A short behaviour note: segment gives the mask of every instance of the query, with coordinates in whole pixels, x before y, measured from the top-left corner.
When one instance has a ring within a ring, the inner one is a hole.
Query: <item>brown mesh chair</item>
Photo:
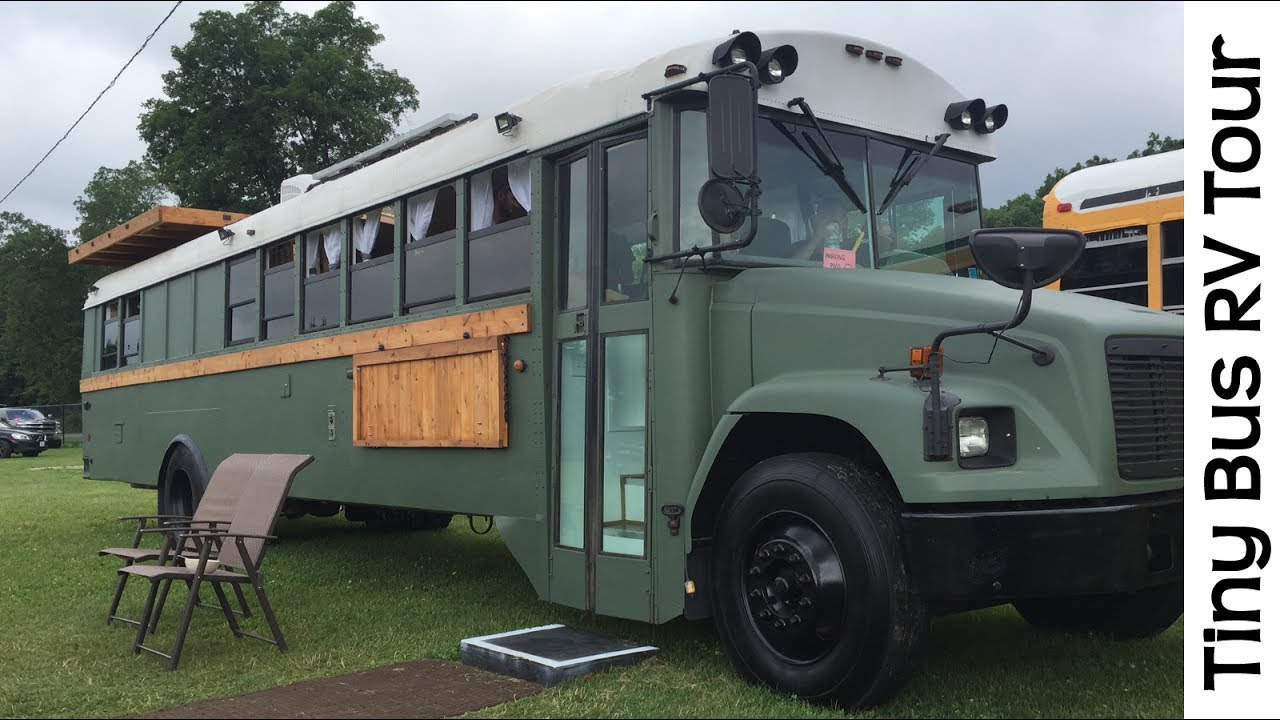
[[[256,465],[258,456],[238,454],[227,458],[217,467],[194,513],[190,518],[174,515],[158,515],[124,516],[118,519],[138,522],[131,547],[105,548],[99,551],[99,556],[111,556],[124,560],[126,566],[159,560],[160,548],[141,547],[142,540],[147,533],[166,529],[172,535],[191,528],[214,529],[228,526],[239,502],[240,493],[246,479]],[[107,616],[108,626],[114,620],[137,626],[138,621],[118,616],[117,611],[130,575],[121,573],[118,578],[114,595]],[[240,588],[236,585],[235,590],[241,609],[238,613],[245,617],[250,617],[249,607]],[[189,543],[178,552],[193,557],[198,551],[198,545]],[[154,521],[154,527],[148,527]]]
[[[185,530],[176,542],[167,532],[157,565],[130,564],[119,569],[119,573],[147,578],[151,585],[133,646],[135,655],[143,650],[167,658],[169,671],[177,667],[200,587],[204,583],[211,584],[230,628],[237,637],[250,637],[275,645],[283,652],[286,644],[266,595],[261,567],[267,540],[276,539],[270,536],[296,474],[313,461],[312,455],[254,455],[256,462],[240,493],[240,500],[228,528],[211,530],[192,527]],[[187,598],[172,651],[168,654],[143,644],[149,625],[152,633],[163,609],[164,596],[156,603],[161,584],[167,589],[175,579],[188,585]],[[273,637],[269,639],[243,630],[239,626],[222,587],[224,583],[251,585]],[[197,543],[198,551],[195,558],[173,558],[170,548],[179,548],[188,542]],[[184,564],[168,564],[171,559]]]

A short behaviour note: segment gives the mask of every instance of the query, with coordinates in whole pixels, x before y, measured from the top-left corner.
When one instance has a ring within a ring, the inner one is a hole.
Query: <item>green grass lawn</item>
[[[128,542],[131,527],[114,519],[119,515],[155,512],[155,492],[80,479],[80,450],[67,448],[30,458],[0,459],[0,623],[0,716],[77,717],[123,716],[419,658],[457,659],[460,638],[558,622],[659,646],[658,656],[639,665],[576,680],[525,699],[482,711],[488,717],[837,717],[841,714],[743,683],[734,675],[709,623],[672,622],[658,627],[597,617],[539,601],[496,534],[473,536],[462,517],[444,533],[377,534],[339,519],[281,520],[276,529],[282,540],[266,555],[267,589],[291,649],[284,655],[266,644],[234,639],[217,611],[198,610],[179,670],[167,674],[159,657],[131,655],[132,628],[104,622],[118,561],[95,556],[98,548]],[[1182,620],[1157,639],[1128,643],[1036,632],[1007,607],[937,619],[925,664],[903,694],[866,717],[1165,717],[1182,715]],[[157,637],[163,647],[170,643],[180,604],[171,602]],[[121,611],[138,615],[146,587],[134,581]],[[266,633],[256,610],[246,629]]]

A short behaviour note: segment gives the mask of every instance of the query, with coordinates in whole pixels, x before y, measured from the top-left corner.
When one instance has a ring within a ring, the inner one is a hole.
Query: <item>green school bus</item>
[[[675,618],[713,619],[729,656],[744,678],[810,699],[864,707],[892,697],[907,681],[934,614],[1012,603],[1031,624],[1139,637],[1163,631],[1182,614],[1182,318],[1089,296],[1033,290],[1057,278],[1080,254],[1071,232],[981,231],[980,164],[991,160],[1008,108],[967,97],[909,55],[870,40],[818,32],[740,33],[664,53],[637,66],[571,80],[489,117],[447,116],[340,164],[283,182],[281,203],[167,249],[129,240],[83,251],[124,266],[95,285],[85,305],[83,376],[85,477],[156,488],[161,512],[189,513],[199,501],[212,468],[233,452],[309,453],[317,459],[295,482],[286,512],[336,515],[382,527],[441,528],[456,514],[489,516],[541,599],[612,616],[659,624]]]

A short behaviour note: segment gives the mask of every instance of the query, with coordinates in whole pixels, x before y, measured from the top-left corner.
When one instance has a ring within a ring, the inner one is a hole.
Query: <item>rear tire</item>
[[[814,702],[837,704],[850,709],[872,706],[893,697],[909,680],[927,636],[929,615],[907,572],[898,501],[887,488],[887,479],[843,456],[807,453],[778,456],[755,465],[731,488],[719,514],[714,534],[713,607],[716,627],[725,650],[741,677]]]
[[[1183,613],[1183,581],[1178,581],[1133,593],[1057,598],[1020,600],[1012,603],[1020,615],[1034,626],[1046,629],[1069,632],[1092,632],[1120,639],[1135,639],[1155,636],[1170,627]]]
[[[170,453],[161,476],[157,500],[158,514],[190,516],[195,513],[209,480],[205,475],[203,463],[199,462],[190,448],[184,444],[177,444]]]

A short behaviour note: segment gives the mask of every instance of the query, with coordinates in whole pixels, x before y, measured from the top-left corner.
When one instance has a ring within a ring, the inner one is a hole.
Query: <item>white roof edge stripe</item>
[[[1120,192],[1171,183],[1184,180],[1184,151],[1180,149],[1172,151],[1085,168],[1064,176],[1054,187],[1053,192],[1059,203],[1071,203],[1076,206],[1087,199]],[[1171,196],[1179,193],[1167,193]]]
[[[97,292],[85,302],[86,309],[253,249],[459,176],[502,159],[545,148],[647,111],[642,94],[712,69],[710,52],[726,38],[720,37],[669,51],[632,67],[588,73],[507,107],[523,120],[513,137],[499,135],[487,115],[382,160],[322,184],[293,199],[271,207],[227,227],[235,233],[227,245],[221,242],[216,231],[100,279]],[[761,103],[781,108],[790,97],[806,96],[817,117],[922,141],[942,132],[952,132],[946,146],[989,158],[995,158],[993,136],[951,131],[942,118],[947,103],[980,95],[964,96],[932,70],[897,49],[858,37],[813,31],[758,32],[764,48],[786,43],[796,46],[800,59],[796,73],[780,84],[760,88]],[[904,58],[901,68],[849,55],[843,47],[849,42]],[[663,70],[670,64],[686,65],[687,73],[666,79]],[[885,102],[868,102],[868,98],[891,99]],[[989,105],[1000,101],[998,97],[988,97]]]

